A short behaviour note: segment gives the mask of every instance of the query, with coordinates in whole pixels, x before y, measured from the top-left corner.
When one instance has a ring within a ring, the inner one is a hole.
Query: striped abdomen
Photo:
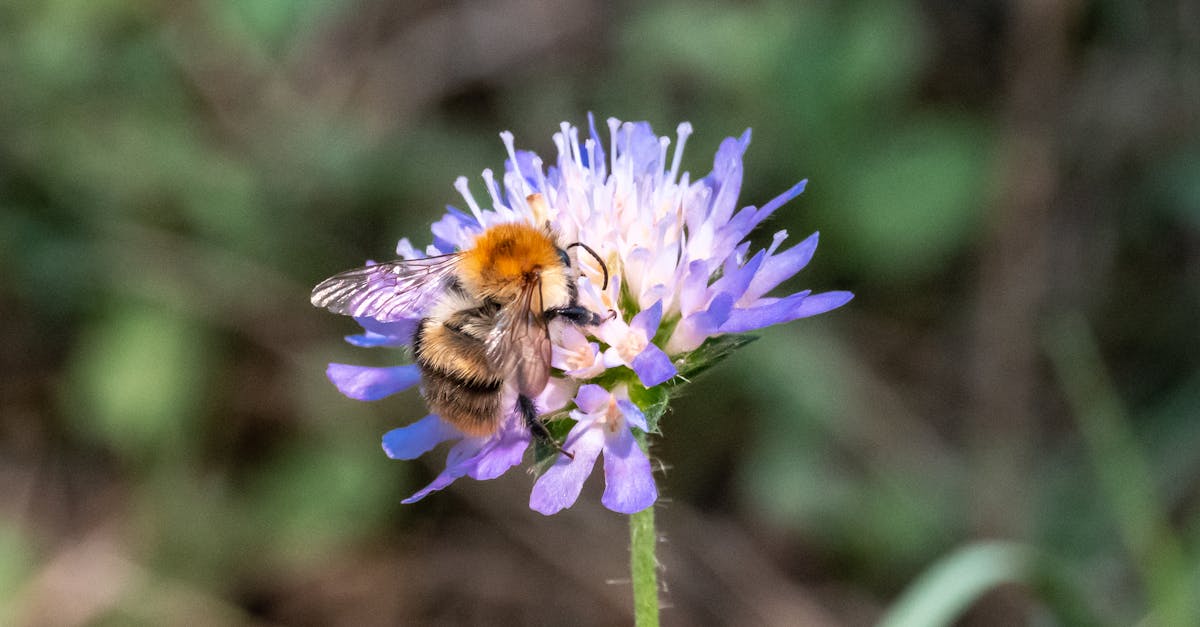
[[[483,337],[490,325],[495,310],[485,307],[457,312],[445,318],[432,317],[422,320],[415,335],[413,345],[414,357],[422,372],[423,393],[430,410],[468,435],[477,436],[493,433],[498,427],[501,415],[500,400],[504,379],[487,358]]]

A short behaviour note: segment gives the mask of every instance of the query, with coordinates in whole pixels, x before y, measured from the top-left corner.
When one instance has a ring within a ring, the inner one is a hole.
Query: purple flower
[[[630,401],[624,385],[611,393],[598,385],[589,384],[581,387],[575,401],[577,408],[570,416],[577,421],[563,444],[564,449],[573,453],[573,459],[563,455],[534,484],[529,507],[543,514],[550,515],[572,505],[576,500],[599,455],[603,453],[604,460],[605,486],[602,502],[607,508],[620,513],[631,514],[652,505],[658,496],[649,460],[638,444],[631,429],[635,427],[645,432],[648,428],[645,417],[640,409]]]
[[[564,122],[553,138],[558,156],[548,165],[535,153],[517,150],[511,133],[500,133],[508,156],[502,175],[483,171],[483,196],[476,198],[464,176],[454,181],[467,209],[451,208],[432,228],[432,243],[421,251],[402,238],[396,252],[405,259],[441,255],[468,248],[483,229],[506,222],[551,223],[563,242],[585,242],[599,255],[612,278],[604,288],[602,265],[588,255],[576,255],[578,304],[596,312],[613,312],[616,316],[597,327],[576,328],[558,321],[551,326],[553,378],[536,405],[544,414],[559,411],[572,426],[562,445],[574,458],[558,454],[534,486],[530,507],[548,515],[573,504],[599,456],[604,458],[605,492],[601,503],[616,512],[631,513],[651,505],[658,498],[649,462],[632,430],[654,434],[670,389],[684,381],[678,374],[709,365],[696,363],[722,351],[697,351],[711,341],[836,309],[853,298],[849,292],[769,294],[807,265],[818,247],[816,233],[789,247],[787,231],[777,231],[767,249],[751,251],[750,232],[806,188],[803,180],[762,206],[737,207],[750,132],[722,141],[709,174],[696,180],[680,169],[683,149],[692,130],[688,122],[678,125],[673,152],[671,138],[656,136],[648,123],[625,123],[609,118],[604,139],[590,116],[586,133]],[[502,416],[500,430],[485,437],[468,437],[433,415],[384,435],[384,448],[390,457],[412,460],[444,442],[452,442],[445,469],[432,483],[404,502],[416,501],[464,476],[489,480],[521,462],[531,437],[519,415]],[[411,387],[420,379],[414,365],[378,369],[331,363],[327,375],[346,396],[372,401]],[[414,299],[413,318],[390,322],[359,318],[365,332],[345,339],[363,347],[407,345],[428,301]]]

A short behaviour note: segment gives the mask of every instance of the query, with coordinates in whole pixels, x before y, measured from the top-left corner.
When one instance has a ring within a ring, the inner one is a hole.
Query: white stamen
[[[499,211],[504,204],[500,195],[500,191],[495,179],[493,171],[489,168],[485,168],[482,174],[484,181],[492,200],[494,211]]]
[[[514,140],[514,136],[511,132],[506,130],[499,134],[505,146],[513,166],[514,171],[520,172],[515,149]],[[531,191],[527,189],[523,176],[519,176],[519,196],[523,198]]]
[[[631,184],[634,182],[633,169],[633,157],[631,153],[632,146],[632,136],[634,127],[633,123],[627,122],[622,126],[625,133],[625,147],[626,157],[625,162],[628,179]]]
[[[464,176],[459,176],[454,183],[454,187],[463,197],[476,220],[480,225],[484,225],[483,218],[481,209],[474,198],[469,188],[468,179]]]
[[[766,253],[767,257],[771,257],[781,244],[788,236],[788,232],[785,230],[781,230],[774,234],[772,243],[769,247]]]
[[[578,128],[571,126],[569,133],[570,145],[572,152],[572,156],[576,164],[582,164],[578,136]]]
[[[614,175],[617,171],[617,130],[620,125],[620,120],[614,117],[610,117],[606,120],[610,131],[611,152],[610,157],[611,164],[609,169]]]
[[[688,138],[692,134],[693,130],[689,122],[681,122],[677,128],[677,132],[678,142],[677,142],[671,167],[669,181],[675,182],[680,167],[683,151]]]
[[[656,170],[655,175],[655,179],[656,183],[654,187],[657,193],[660,194],[663,192],[663,178],[664,174],[662,168],[666,161],[667,150],[671,141],[669,137],[663,136],[659,136],[660,152],[659,166]]]
[[[593,139],[589,138],[585,140],[585,150],[588,155],[589,170],[595,178],[601,174],[602,165],[597,163],[596,143]]]

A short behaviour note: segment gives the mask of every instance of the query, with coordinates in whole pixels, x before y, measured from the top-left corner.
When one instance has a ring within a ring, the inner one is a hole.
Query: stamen
[[[620,125],[620,120],[614,117],[611,117],[606,120],[610,131],[611,153],[610,158],[611,162],[609,171],[614,174],[617,172],[617,130]]]
[[[578,164],[582,164],[582,160],[580,152],[578,137],[578,129],[572,125],[569,132],[570,144],[572,151],[572,155],[577,165]]]
[[[459,176],[454,183],[454,187],[463,197],[476,220],[482,226],[484,225],[482,212],[478,204],[474,198],[469,188],[469,184],[468,179],[464,176]]]
[[[772,243],[767,250],[767,256],[771,257],[781,244],[788,236],[787,230],[780,230],[774,234]]]
[[[498,211],[503,204],[502,200],[500,196],[499,188],[496,182],[493,171],[489,168],[483,170],[482,176],[492,200],[493,205],[493,209]]]
[[[670,181],[675,182],[680,167],[683,151],[688,138],[692,134],[693,130],[689,122],[681,122],[677,128],[677,134],[678,140],[675,150],[670,173]]]
[[[517,159],[514,142],[514,136],[512,132],[507,130],[500,133],[500,136],[505,146],[514,169],[519,174],[520,171]],[[518,176],[520,185],[519,196],[523,197],[528,194],[523,176]]]

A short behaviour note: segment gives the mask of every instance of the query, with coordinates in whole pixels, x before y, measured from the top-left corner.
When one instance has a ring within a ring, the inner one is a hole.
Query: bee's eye
[[[569,256],[565,250],[561,249],[557,249],[557,252],[562,262],[565,266],[569,268],[571,264]]]

